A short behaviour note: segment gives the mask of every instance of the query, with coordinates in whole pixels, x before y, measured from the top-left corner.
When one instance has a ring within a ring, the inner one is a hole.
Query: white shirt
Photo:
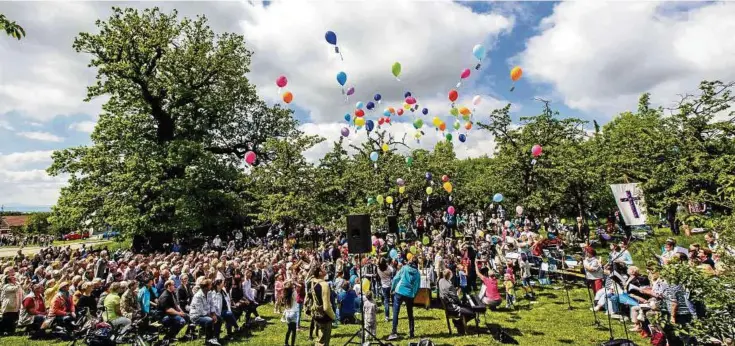
[[[244,297],[250,301],[255,301],[252,290],[251,285],[251,281],[247,278],[243,283],[242,285],[243,289]]]
[[[381,287],[384,288],[391,288],[392,274],[395,270],[391,267],[393,266],[388,266],[385,271],[380,271],[382,270],[378,269],[378,276],[380,277]]]

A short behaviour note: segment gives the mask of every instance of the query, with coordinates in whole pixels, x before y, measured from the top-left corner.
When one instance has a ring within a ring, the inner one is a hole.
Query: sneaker
[[[209,345],[218,346],[222,346],[216,338],[211,338],[213,339],[207,340],[207,342]]]
[[[389,341],[397,340],[398,339],[398,335],[394,333],[393,333],[389,335],[387,339]]]
[[[385,322],[389,322],[390,321],[389,317],[385,317],[384,320]]]
[[[264,322],[265,320],[259,316],[258,316],[256,317],[255,317],[254,321],[257,322]]]

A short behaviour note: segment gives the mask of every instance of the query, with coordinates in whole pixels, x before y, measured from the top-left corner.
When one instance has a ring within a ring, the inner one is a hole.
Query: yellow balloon
[[[405,186],[400,186],[398,190],[400,194],[404,194],[405,192]]]
[[[426,190],[426,194],[430,194],[429,195],[433,193],[433,188],[431,187],[427,187]]]
[[[412,253],[408,253],[407,256],[408,261],[411,261],[413,257],[413,254]]]
[[[406,103],[404,103],[403,108],[406,110],[410,109],[411,107],[412,106]]]
[[[369,280],[370,279],[364,278],[362,282],[361,289],[362,287],[362,292],[369,292],[370,290],[370,286],[371,284]]]
[[[419,138],[421,137],[421,133],[417,131],[417,132],[414,133],[414,137],[418,139]]]
[[[512,69],[510,75],[513,82],[517,81],[521,78],[523,70],[518,66],[517,66]]]
[[[453,189],[451,182],[444,182],[443,184],[443,188],[449,193],[451,193]]]
[[[386,152],[390,149],[389,148],[388,144],[383,143],[381,147],[384,152]]]
[[[365,119],[361,117],[356,117],[354,121],[355,125],[360,127],[365,126]]]
[[[393,200],[392,196],[387,196],[385,199],[386,203],[389,204],[393,204]]]
[[[440,118],[435,116],[434,118],[433,116],[432,123],[433,123],[435,127],[439,127],[442,122]]]

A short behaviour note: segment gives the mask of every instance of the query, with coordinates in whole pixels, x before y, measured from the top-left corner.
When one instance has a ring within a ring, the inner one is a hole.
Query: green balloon
[[[378,195],[376,198],[376,199],[378,203],[378,204],[382,205],[384,202],[384,197],[382,195]]]
[[[399,62],[395,62],[392,66],[392,74],[397,78],[401,73],[401,65]]]
[[[461,128],[461,123],[457,120],[453,123],[453,127],[455,130],[459,130],[460,126]]]
[[[451,133],[447,133],[446,136],[445,135],[447,141],[452,141],[452,139],[453,137]]]
[[[413,162],[413,158],[409,156],[410,157],[406,157],[405,161],[407,166],[410,167],[411,167]]]
[[[373,205],[371,204],[375,203],[375,199],[372,197],[368,197],[367,200],[368,205]]]
[[[423,120],[419,118],[418,118],[413,122],[413,126],[417,129],[421,128],[423,125]]]
[[[457,108],[451,108],[450,113],[454,116],[458,116],[459,112]]]
[[[466,114],[468,115],[463,115],[463,119],[466,121],[469,121],[470,119],[470,114]]]

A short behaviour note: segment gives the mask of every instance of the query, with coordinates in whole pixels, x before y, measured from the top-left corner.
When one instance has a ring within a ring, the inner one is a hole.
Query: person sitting
[[[484,292],[484,296],[482,296],[482,302],[490,309],[494,311],[497,307],[501,304],[502,300],[498,290],[498,282],[496,277],[494,273],[489,273],[489,270],[486,266],[480,269],[477,262],[475,262],[476,268],[479,277],[483,283]],[[481,288],[481,292],[483,291]]]
[[[22,307],[20,311],[20,317],[18,323],[18,327],[27,327],[29,331],[32,331],[38,333],[41,329],[41,327],[46,318],[46,313],[47,313],[43,297],[44,286],[41,284],[36,284],[32,286],[32,291],[22,299]]]
[[[175,284],[173,280],[169,280],[164,283],[164,289],[159,298],[157,306],[162,318],[161,323],[168,328],[165,339],[170,340],[174,340],[179,331],[183,328],[188,318],[187,314],[181,309],[175,294]]]
[[[446,306],[447,310],[456,314],[461,319],[462,323],[458,323],[455,319],[455,326],[460,333],[464,333],[466,320],[477,317],[470,307],[465,306],[461,304],[458,294],[459,289],[454,287],[451,281],[453,275],[451,270],[445,269],[442,276],[438,284],[440,298]]]
[[[243,304],[244,312],[245,310],[246,322],[248,323],[250,322],[251,314],[255,316],[255,322],[261,322],[265,321],[259,316],[257,309],[259,305],[256,301],[254,295],[254,290],[252,287],[252,278],[253,274],[252,270],[247,270],[245,279],[242,284],[244,297]]]
[[[232,311],[230,297],[224,289],[224,281],[220,279],[216,279],[213,284],[213,289],[208,292],[208,299],[210,302],[212,311],[217,317],[217,319],[226,323],[228,338],[232,338],[233,332],[238,330],[238,326]],[[219,335],[219,330],[216,330],[214,334]],[[218,326],[221,326],[221,322]]]
[[[65,320],[69,320],[69,318],[76,318],[75,307],[72,303],[68,290],[70,283],[65,281],[60,283],[57,293],[51,301],[51,309],[49,312],[49,317],[53,318],[55,323],[58,325],[63,325]]]
[[[340,323],[356,323],[355,315],[357,311],[357,295],[355,290],[350,286],[349,282],[343,282],[342,286],[342,290],[338,297],[338,301],[340,305],[339,311],[339,315]]]
[[[110,285],[109,293],[104,300],[104,307],[105,311],[103,314],[103,320],[111,324],[115,329],[120,330],[132,323],[130,319],[122,316],[120,292],[121,286],[119,282],[115,282]]]
[[[210,302],[207,296],[211,286],[211,280],[207,279],[204,279],[199,286],[199,290],[193,295],[190,307],[190,312],[191,320],[201,326],[205,332],[205,337],[207,345],[220,346],[215,334],[215,327],[218,322],[217,317],[212,311]]]

